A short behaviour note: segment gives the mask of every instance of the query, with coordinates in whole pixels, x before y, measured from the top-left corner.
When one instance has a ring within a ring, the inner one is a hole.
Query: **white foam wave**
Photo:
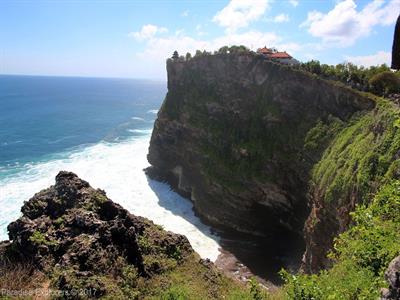
[[[151,134],[152,130],[150,129],[128,129],[128,132],[134,133],[145,134]]]
[[[7,146],[15,144],[22,143],[22,141],[20,140],[16,140],[18,141],[6,142],[2,142],[1,145],[3,146]]]
[[[6,239],[6,227],[8,223],[18,218],[21,205],[37,192],[53,184],[55,176],[60,170],[66,170],[74,172],[87,181],[94,187],[104,189],[109,197],[126,208],[132,213],[146,217],[161,225],[167,230],[186,235],[195,250],[203,257],[215,260],[219,253],[218,238],[210,233],[210,228],[200,222],[193,212],[191,203],[174,192],[166,184],[150,180],[145,175],[143,171],[148,165],[146,158],[150,136],[146,136],[119,143],[108,143],[104,142],[58,156],[54,159],[42,163],[26,165],[22,171],[9,177],[0,176],[0,240]]]
[[[158,110],[154,109],[155,110],[150,110],[146,112],[152,114],[157,114],[158,112]]]
[[[131,118],[132,120],[145,121],[145,119],[140,117],[133,117]]]

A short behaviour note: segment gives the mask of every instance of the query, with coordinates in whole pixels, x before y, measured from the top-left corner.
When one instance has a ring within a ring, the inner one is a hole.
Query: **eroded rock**
[[[10,242],[0,243],[2,259],[8,259],[12,261],[28,261],[34,264],[39,270],[43,271],[51,277],[55,288],[65,291],[81,288],[96,291],[92,296],[99,297],[106,293],[107,287],[103,276],[112,276],[123,278],[127,268],[139,277],[148,278],[155,274],[161,273],[180,264],[193,251],[185,236],[167,232],[147,219],[133,215],[119,205],[111,201],[102,190],[92,188],[88,183],[72,173],[63,171],[57,175],[55,185],[34,195],[29,201],[25,202],[21,210],[23,214],[20,218],[8,226]]]

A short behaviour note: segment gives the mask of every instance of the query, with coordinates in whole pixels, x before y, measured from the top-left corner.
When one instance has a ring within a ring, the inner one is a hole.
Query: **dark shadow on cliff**
[[[258,237],[230,232],[219,232],[221,239],[221,246],[224,250],[233,255],[255,275],[276,285],[280,285],[283,283],[278,273],[283,268],[293,272],[299,269],[302,255],[304,251],[304,243],[301,237],[290,232],[284,232],[276,233],[267,238]],[[217,266],[221,264],[217,261]],[[221,259],[224,260],[222,255]],[[222,266],[224,263],[222,260]]]
[[[197,215],[190,200],[181,196],[172,189],[168,183],[157,181],[147,176],[148,183],[151,188],[159,199],[158,204],[174,214],[183,218],[194,225],[205,235],[214,239],[220,239],[219,242],[224,251],[218,260],[217,264],[226,270],[227,266],[223,261],[228,260],[234,257],[241,263],[248,268],[250,272],[259,277],[276,285],[283,283],[277,273],[283,268],[296,271],[300,265],[301,257],[304,251],[304,243],[302,237],[296,234],[286,231],[272,233],[267,237],[259,237],[237,233],[220,228],[216,228],[206,222]],[[227,270],[233,272],[235,270]]]

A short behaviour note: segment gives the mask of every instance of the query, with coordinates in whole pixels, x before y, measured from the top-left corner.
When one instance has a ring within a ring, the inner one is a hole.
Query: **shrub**
[[[393,93],[400,92],[400,78],[394,73],[390,71],[384,71],[373,76],[369,81],[369,82],[372,87],[374,92],[379,95]]]
[[[334,263],[332,268],[315,275],[292,275],[285,271],[280,271],[285,282],[284,290],[289,299],[311,300],[326,299],[378,299],[380,288],[385,287],[384,272],[391,260],[400,253],[400,246],[398,242],[400,238],[400,180],[396,180],[383,186],[374,198],[369,206],[363,205],[358,206],[352,216],[354,225],[335,240],[334,249],[329,255]]]
[[[37,230],[33,232],[29,239],[30,241],[38,246],[42,245],[51,246],[55,246],[58,244],[57,242],[53,240],[49,240],[44,234]]]

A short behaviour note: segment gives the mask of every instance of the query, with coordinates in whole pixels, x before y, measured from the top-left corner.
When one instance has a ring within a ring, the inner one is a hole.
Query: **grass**
[[[376,192],[377,188],[391,178],[397,172],[400,162],[398,156],[400,149],[400,130],[398,125],[400,118],[399,111],[391,103],[381,100],[375,110],[354,117],[350,124],[338,133],[331,144],[325,151],[322,158],[312,171],[312,188],[322,193],[325,201],[344,205],[352,196],[358,199],[366,199]]]
[[[37,268],[32,264],[28,262],[22,263],[18,263],[12,262],[2,259],[0,262],[0,299],[35,299],[35,296],[23,296],[22,292],[29,292],[40,291],[45,294],[48,289],[48,280],[45,275],[41,272],[37,271]],[[21,290],[21,296],[15,296],[7,295],[7,291],[13,291],[14,293]],[[44,297],[40,299],[47,299]]]
[[[199,258],[198,255],[195,255],[173,270],[150,279],[147,286],[142,287],[143,290],[147,291],[145,299],[204,299],[252,299],[251,289],[249,285],[239,283],[215,271],[215,269],[209,269],[204,265],[197,263]],[[261,293],[266,296],[266,293]]]

